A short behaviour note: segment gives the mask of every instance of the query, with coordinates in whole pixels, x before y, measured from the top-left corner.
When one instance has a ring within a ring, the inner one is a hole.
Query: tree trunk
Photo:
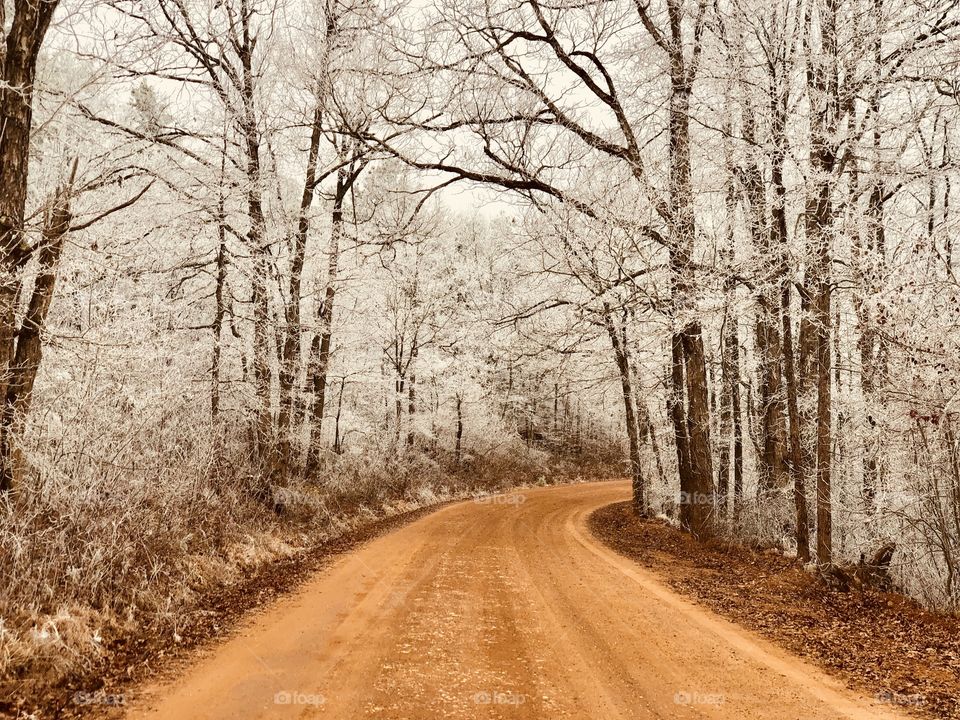
[[[760,480],[758,491],[769,491],[784,485],[786,481],[785,454],[785,434],[783,395],[781,385],[781,368],[782,346],[780,333],[773,321],[779,316],[779,305],[775,284],[770,292],[765,290],[761,301],[760,316],[757,329],[757,340],[760,368],[759,394],[761,417],[762,453],[760,459]]]
[[[316,170],[321,134],[321,108],[319,103],[314,114],[303,187],[299,206],[297,231],[294,236],[288,282],[288,294],[285,310],[285,331],[283,336],[279,377],[280,393],[280,404],[278,420],[282,452],[285,457],[289,455],[290,438],[293,428],[292,416],[293,392],[300,365],[302,328],[300,307],[303,269],[310,222],[310,209],[313,200],[316,182]]]
[[[816,448],[817,472],[817,559],[822,566],[832,563],[832,486],[831,482],[832,462],[831,354],[830,340],[831,306],[831,294],[828,281],[820,281],[815,308],[817,323],[817,440]]]
[[[789,470],[792,481],[795,515],[795,534],[799,561],[806,563],[810,560],[809,529],[806,490],[806,475],[808,466],[804,461],[799,403],[800,391],[798,385],[793,337],[789,272],[787,265],[787,243],[786,192],[783,175],[786,143],[787,97],[786,79],[775,74],[772,80],[773,92],[770,98],[772,121],[771,185],[773,198],[770,246],[779,259],[780,312],[782,344],[782,361],[789,428]]]
[[[216,426],[219,420],[220,404],[220,388],[222,344],[221,340],[226,308],[224,297],[226,277],[226,240],[223,222],[221,221],[218,229],[219,235],[218,249],[216,265],[215,312],[214,319],[211,329],[213,343],[211,363],[211,423]]]
[[[226,143],[228,139],[224,131],[224,143],[221,153],[220,177],[218,191],[217,216],[218,246],[216,264],[215,307],[214,318],[211,329],[213,347],[211,361],[211,422],[215,429],[219,422],[222,340],[223,326],[226,315],[225,291],[227,262],[225,192]],[[221,441],[220,433],[215,430],[214,446],[218,455]]]
[[[721,390],[719,440],[719,451],[717,477],[717,486],[718,500],[724,512],[729,505],[731,460],[731,448],[733,421],[733,395],[735,386],[739,383],[737,359],[735,355],[738,351],[736,334],[737,330],[734,314],[729,312],[729,299],[721,336]]]
[[[759,492],[772,490],[785,484],[787,475],[785,466],[786,444],[785,411],[781,380],[782,347],[779,326],[779,303],[778,282],[764,282],[759,290],[756,330],[756,341],[759,371],[759,396],[761,419],[761,440],[762,450],[759,457]],[[763,162],[758,156],[742,169],[749,220],[749,231],[755,247],[760,254],[766,273],[775,278],[782,272],[779,248],[772,245],[767,212],[766,183]],[[745,141],[756,156],[757,142],[753,107],[747,102],[744,107],[742,122]]]
[[[349,186],[348,170],[342,169],[338,174],[331,217],[331,231],[328,252],[327,278],[323,297],[318,306],[317,317],[318,328],[311,345],[311,371],[313,387],[313,400],[311,410],[311,421],[308,439],[307,471],[310,472],[316,468],[320,457],[323,420],[325,407],[327,380],[331,348],[333,313],[338,275],[340,244],[343,233],[344,215],[343,206]]]
[[[625,330],[616,327],[609,304],[605,304],[603,318],[611,343],[617,368],[620,376],[626,426],[629,448],[634,512],[641,515],[646,513],[647,505],[640,453],[639,428],[636,413],[628,347],[624,342]]]
[[[801,437],[800,416],[798,408],[798,394],[793,347],[789,284],[783,283],[781,307],[784,347],[784,364],[790,432],[790,470],[793,481],[793,490],[795,510],[795,533],[797,545],[798,559],[804,563],[810,561],[809,530],[805,479],[806,467],[803,460]]]
[[[691,473],[689,457],[689,448],[688,433],[685,418],[684,370],[683,351],[681,341],[678,335],[674,334],[671,339],[671,389],[668,399],[668,412],[672,423],[678,460],[678,470],[680,482],[681,498],[685,498],[687,493],[691,492]],[[681,502],[680,513],[681,523],[687,528],[690,522],[689,509],[686,503]]]
[[[733,466],[734,485],[733,490],[733,513],[735,518],[742,504],[743,488],[743,442],[742,413],[739,376],[739,337],[735,334],[731,339],[731,347],[730,352],[734,361],[735,375],[736,380],[731,389],[733,425],[733,449],[734,453]]]
[[[16,323],[16,305],[20,289],[20,273],[32,250],[24,232],[24,228],[32,120],[32,101],[37,59],[52,18],[59,4],[58,0],[43,2],[19,2],[15,4],[9,31],[0,43],[0,191],[0,378],[0,397],[7,396],[7,373],[15,361]],[[6,440],[0,450],[0,492],[11,491],[13,486],[11,444]],[[12,429],[0,426],[0,431],[5,435]]]
[[[682,4],[672,1],[667,3],[672,45],[670,53],[670,77],[671,83],[669,119],[670,177],[670,263],[674,311],[685,316],[692,310],[695,283],[693,257],[696,228],[691,179],[689,126],[689,109],[695,68],[687,66],[683,53]],[[682,362],[685,383],[682,391],[674,387],[674,412],[683,407],[676,402],[679,392],[684,392],[686,397],[685,439],[677,445],[681,471],[681,489],[687,502],[682,504],[681,517],[685,527],[698,537],[706,537],[713,533],[714,499],[709,401],[705,354],[700,321],[695,318],[683,320],[675,335],[673,343],[674,379],[676,384],[678,359]],[[685,464],[688,470],[685,478],[682,470]]]
[[[705,538],[714,533],[715,509],[715,496],[712,471],[712,450],[709,437],[710,421],[705,367],[704,348],[699,323],[694,323],[686,329],[682,336],[685,359],[686,390],[688,399],[688,431],[692,480],[691,510],[689,530],[698,538]]]
[[[719,450],[716,488],[720,505],[721,519],[725,519],[729,505],[732,431],[733,423],[733,395],[735,386],[739,384],[738,320],[733,305],[735,298],[735,282],[732,277],[735,254],[734,220],[737,207],[737,190],[733,180],[736,170],[729,151],[726,163],[730,179],[727,186],[726,199],[727,222],[725,243],[721,250],[721,261],[728,278],[724,284],[725,303],[720,336],[720,349],[721,377],[718,440]],[[726,126],[725,131],[729,135],[731,130]]]
[[[274,445],[271,401],[273,380],[270,357],[270,309],[267,288],[269,269],[266,227],[262,198],[263,187],[260,154],[260,136],[257,118],[253,55],[255,43],[250,31],[250,12],[243,11],[241,19],[242,40],[236,49],[242,68],[242,109],[241,126],[246,156],[247,203],[250,226],[247,236],[248,245],[253,261],[252,275],[253,337],[253,375],[257,406],[255,412],[255,451],[262,465],[272,470]]]
[[[58,265],[72,218],[70,203],[76,166],[75,162],[68,183],[57,190],[52,207],[47,213],[44,222],[42,243],[38,252],[39,267],[28,307],[17,336],[14,358],[10,365],[0,424],[0,457],[4,461],[0,469],[0,487],[8,490],[17,486],[22,479],[24,468],[23,458],[19,450],[19,441],[30,406],[34,386],[42,358],[42,337],[56,282]]]
[[[832,490],[831,323],[831,237],[834,211],[831,198],[832,175],[837,161],[838,83],[836,32],[836,0],[824,0],[819,23],[821,42],[820,52],[816,53],[809,47],[812,25],[809,6],[806,19],[806,41],[811,58],[819,58],[816,63],[808,63],[807,80],[812,102],[810,137],[810,162],[812,175],[806,209],[806,231],[811,253],[812,287],[812,333],[817,393],[816,424],[817,553],[818,563],[825,565],[832,563]]]
[[[415,438],[414,427],[414,420],[416,413],[416,372],[413,366],[416,362],[419,352],[418,346],[416,340],[412,346],[409,366],[409,377],[407,393],[408,397],[407,409],[408,419],[408,429],[406,443],[409,448],[413,447]]]
[[[462,444],[464,429],[462,407],[462,396],[456,395],[456,423],[455,446],[455,463],[458,468],[461,464],[462,460]]]
[[[334,438],[334,451],[337,455],[342,453],[342,447],[341,432],[340,428],[344,394],[346,382],[346,376],[341,381],[338,396],[337,409],[335,417]]]
[[[394,449],[399,450],[402,425],[403,409],[403,398],[406,386],[406,379],[402,376],[398,376],[395,380],[394,409]]]
[[[867,508],[872,508],[881,473],[879,425],[872,413],[878,404],[877,389],[885,380],[884,363],[885,351],[883,338],[876,328],[883,319],[883,309],[879,309],[877,318],[868,311],[864,299],[877,291],[877,285],[884,276],[886,263],[885,250],[885,209],[884,184],[880,162],[881,140],[880,123],[881,101],[879,84],[872,93],[871,110],[874,126],[872,135],[873,165],[866,217],[866,248],[867,262],[859,265],[869,268],[862,278],[861,291],[863,296],[855,302],[860,328],[858,347],[861,364],[861,389],[866,407],[862,494]],[[880,27],[874,29],[873,49],[875,66],[879,69],[883,64]],[[949,176],[946,177],[947,193],[944,204],[945,222],[949,204]],[[874,0],[874,16],[879,24],[881,0]],[[947,264],[952,268],[951,253],[948,247]]]

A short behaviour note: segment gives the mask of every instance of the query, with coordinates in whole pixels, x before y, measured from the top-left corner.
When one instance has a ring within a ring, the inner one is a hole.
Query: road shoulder
[[[901,595],[870,590],[840,592],[817,582],[794,561],[777,554],[757,552],[744,547],[719,543],[702,544],[663,522],[636,518],[626,502],[601,507],[586,520],[590,532],[607,546],[652,572],[664,585],[822,668],[855,690],[888,706],[921,716],[960,719],[960,623],[954,618],[929,612]]]

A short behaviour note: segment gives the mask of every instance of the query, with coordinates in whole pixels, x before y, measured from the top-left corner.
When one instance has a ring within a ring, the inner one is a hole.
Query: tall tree
[[[840,97],[837,36],[837,0],[822,0],[807,5],[805,22],[806,72],[808,94],[811,105],[809,152],[810,173],[805,214],[807,239],[811,255],[808,279],[811,297],[811,318],[815,350],[814,357],[817,396],[816,435],[817,560],[822,565],[829,565],[833,560],[832,525],[832,383],[831,360],[832,292],[831,255],[834,215],[832,178],[839,158]]]
[[[18,0],[12,4],[13,14],[0,49],[0,201],[0,370],[4,378],[0,387],[5,395],[9,377],[8,373],[16,353],[16,304],[21,284],[21,270],[34,251],[25,232],[25,220],[29,171],[34,89],[39,53],[58,5],[57,0]],[[14,482],[12,428],[4,424],[0,428],[0,491],[10,491]],[[0,10],[0,27],[7,28],[6,10],[8,5],[5,1]]]

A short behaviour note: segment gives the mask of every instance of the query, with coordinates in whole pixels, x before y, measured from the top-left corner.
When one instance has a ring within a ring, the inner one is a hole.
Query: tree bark
[[[739,383],[738,350],[737,330],[735,317],[728,310],[725,314],[723,331],[721,337],[721,391],[719,439],[719,451],[717,477],[717,486],[718,500],[724,511],[728,508],[730,496],[731,462],[731,445],[733,438],[733,396],[736,387]]]
[[[779,255],[781,249],[773,245],[767,215],[766,182],[762,160],[758,158],[747,163],[741,172],[744,179],[745,195],[749,212],[749,230],[755,246],[763,259],[764,269],[773,280],[763,283],[759,289],[758,308],[756,324],[756,341],[759,370],[759,397],[761,417],[761,435],[762,451],[759,457],[759,480],[758,491],[768,491],[785,484],[787,475],[785,466],[786,446],[785,410],[781,379],[782,344],[779,328],[779,298],[777,278],[782,271]],[[752,148],[758,146],[753,109],[748,102],[744,107],[742,122],[745,143]],[[776,77],[773,82],[776,89]]]
[[[461,464],[462,460],[462,443],[464,431],[462,404],[462,396],[458,394],[456,397],[456,423],[455,446],[455,463],[458,468]]]
[[[24,469],[23,459],[18,445],[30,406],[35,382],[42,358],[42,343],[46,320],[53,297],[59,262],[72,219],[71,206],[72,187],[76,166],[75,162],[68,183],[56,191],[52,206],[45,216],[42,243],[38,251],[38,272],[25,316],[17,334],[15,354],[10,365],[0,424],[0,457],[4,461],[0,469],[0,487],[9,490],[20,484]]]
[[[690,482],[691,474],[689,456],[689,447],[687,427],[685,417],[684,368],[682,343],[678,335],[674,334],[671,339],[671,385],[668,397],[668,413],[671,419],[678,461],[681,494],[690,492]],[[688,527],[690,521],[689,508],[681,503],[680,513],[681,517],[681,523]]]
[[[877,389],[885,380],[885,350],[883,337],[878,331],[878,324],[883,321],[883,309],[879,310],[876,317],[868,309],[866,298],[877,291],[877,285],[885,273],[885,208],[884,183],[880,161],[881,142],[880,121],[881,103],[879,82],[872,92],[870,109],[874,124],[872,136],[873,163],[866,217],[866,261],[859,264],[867,267],[861,278],[861,295],[855,303],[860,329],[858,348],[861,364],[861,388],[866,408],[862,492],[867,509],[872,509],[881,474],[881,446],[877,419],[872,416],[878,402]],[[873,42],[874,62],[879,71],[883,63],[880,28],[875,26]],[[882,8],[882,0],[874,0],[874,15],[879,26]],[[947,176],[947,196],[944,203],[944,216],[948,213],[949,197],[949,176]],[[952,267],[949,248],[946,261]],[[944,146],[947,141],[945,128]]]
[[[290,438],[293,428],[293,391],[300,366],[302,329],[300,306],[303,268],[310,225],[310,210],[315,192],[317,161],[321,136],[321,108],[319,103],[314,113],[306,167],[298,214],[298,224],[293,243],[285,313],[285,329],[282,345],[279,379],[280,391],[280,403],[278,423],[284,457],[289,454]]]
[[[689,130],[690,98],[696,70],[695,61],[687,62],[683,53],[682,3],[669,0],[666,5],[670,28],[670,97],[669,120],[670,176],[670,266],[673,285],[674,311],[682,317],[674,339],[674,365],[678,356],[682,361],[686,401],[685,436],[686,454],[678,443],[680,468],[687,464],[687,478],[681,474],[681,490],[686,493],[681,516],[685,526],[697,537],[707,537],[713,533],[714,497],[710,427],[709,392],[701,325],[695,314],[690,318],[684,317],[693,310],[695,282],[693,264],[693,255],[696,226],[692,191]]]
[[[0,193],[0,397],[7,396],[8,372],[15,361],[16,325],[16,305],[20,290],[20,272],[33,251],[24,233],[32,119],[32,102],[37,60],[43,42],[59,0],[50,0],[46,2],[15,2],[10,28],[0,45]],[[11,447],[10,442],[4,442],[0,454],[0,492],[10,491],[13,487]],[[2,427],[0,432],[7,433],[11,428]]]
[[[830,266],[832,225],[834,211],[831,198],[831,177],[837,161],[837,131],[839,99],[836,34],[836,0],[824,0],[819,20],[821,52],[813,53],[810,44],[812,25],[809,7],[806,19],[806,41],[810,59],[807,71],[808,90],[811,96],[810,159],[811,170],[806,211],[806,231],[811,253],[812,285],[812,332],[817,393],[816,420],[817,556],[820,565],[829,565],[832,561],[832,484],[831,327],[832,323]]]
[[[336,414],[335,416],[334,439],[334,451],[337,455],[342,453],[342,441],[340,428],[344,394],[345,388],[347,381],[345,376],[341,381],[339,389]]]
[[[623,329],[616,326],[609,304],[604,304],[603,318],[612,346],[615,362],[620,376],[627,434],[628,438],[631,473],[633,506],[634,512],[641,515],[646,513],[647,503],[645,492],[645,483],[642,470],[640,450],[639,427],[636,412],[628,346],[624,342]]]
[[[782,362],[789,427],[789,472],[792,480],[795,517],[795,534],[799,561],[806,563],[810,560],[809,529],[806,490],[806,474],[809,466],[804,462],[801,419],[799,408],[800,389],[798,385],[792,326],[790,281],[787,263],[787,246],[786,191],[783,174],[785,157],[788,90],[785,77],[777,74],[777,70],[784,70],[780,64],[775,64],[772,80],[773,91],[770,96],[772,153],[771,158],[772,219],[770,230],[770,245],[778,258],[779,268],[777,275],[780,291],[779,307],[782,339]]]
[[[225,179],[227,142],[226,127],[224,128],[223,145],[221,151],[221,159],[217,209],[217,220],[218,246],[216,262],[215,307],[211,330],[213,346],[211,356],[211,423],[216,427],[219,421],[220,407],[220,391],[222,340],[223,327],[227,309],[225,297],[227,261]],[[217,432],[214,441],[217,455],[220,447],[220,433]]]
[[[241,4],[241,38],[236,48],[242,69],[241,97],[243,114],[240,121],[246,156],[247,205],[250,225],[247,236],[248,244],[253,261],[252,275],[253,337],[253,375],[257,406],[255,412],[255,451],[262,465],[272,467],[274,446],[271,390],[273,381],[270,357],[270,312],[267,284],[269,270],[265,220],[262,197],[261,145],[257,117],[253,56],[255,41],[251,35],[249,9],[245,0]]]
[[[831,368],[830,325],[831,294],[828,281],[820,280],[815,308],[817,323],[817,443],[816,447],[817,473],[817,559],[822,566],[832,563],[832,446]]]
[[[333,313],[338,275],[340,247],[340,242],[343,235],[344,215],[344,203],[351,182],[346,168],[339,170],[331,217],[331,230],[328,252],[327,277],[323,297],[319,304],[317,314],[318,329],[314,336],[311,349],[311,372],[313,387],[313,400],[311,410],[311,422],[308,441],[307,468],[309,472],[316,468],[320,457],[323,421],[326,397],[327,379],[331,349]]]
[[[416,413],[416,371],[414,366],[416,362],[419,352],[418,344],[414,341],[411,350],[409,369],[409,376],[407,392],[407,399],[408,429],[406,443],[409,448],[413,447],[415,439],[414,427],[413,426]]]
[[[810,561],[809,530],[805,478],[806,468],[803,460],[798,394],[793,348],[789,285],[783,284],[781,306],[784,344],[784,366],[790,433],[790,470],[793,481],[793,490],[795,510],[795,534],[797,545],[798,559],[804,563]]]

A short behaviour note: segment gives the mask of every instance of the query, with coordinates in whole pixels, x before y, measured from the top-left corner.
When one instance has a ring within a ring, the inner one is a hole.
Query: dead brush
[[[125,638],[175,644],[189,618],[217,588],[232,584],[275,558],[291,555],[378,517],[480,492],[492,492],[518,485],[581,475],[574,459],[555,471],[547,454],[515,442],[492,445],[475,454],[469,470],[452,462],[453,455],[431,456],[417,449],[396,453],[390,447],[366,447],[331,457],[311,477],[293,473],[272,477],[261,475],[240,438],[220,438],[218,458],[210,445],[185,422],[178,431],[193,437],[179,444],[174,437],[143,434],[124,442],[104,434],[101,443],[126,447],[121,451],[87,447],[83,454],[69,454],[59,445],[59,466],[39,447],[32,449],[35,471],[16,495],[16,508],[0,508],[0,554],[5,572],[0,576],[0,709],[7,698],[63,683],[74,677],[96,675],[112,644]],[[174,443],[176,462],[164,455],[161,443]],[[253,491],[265,487],[269,498]]]

